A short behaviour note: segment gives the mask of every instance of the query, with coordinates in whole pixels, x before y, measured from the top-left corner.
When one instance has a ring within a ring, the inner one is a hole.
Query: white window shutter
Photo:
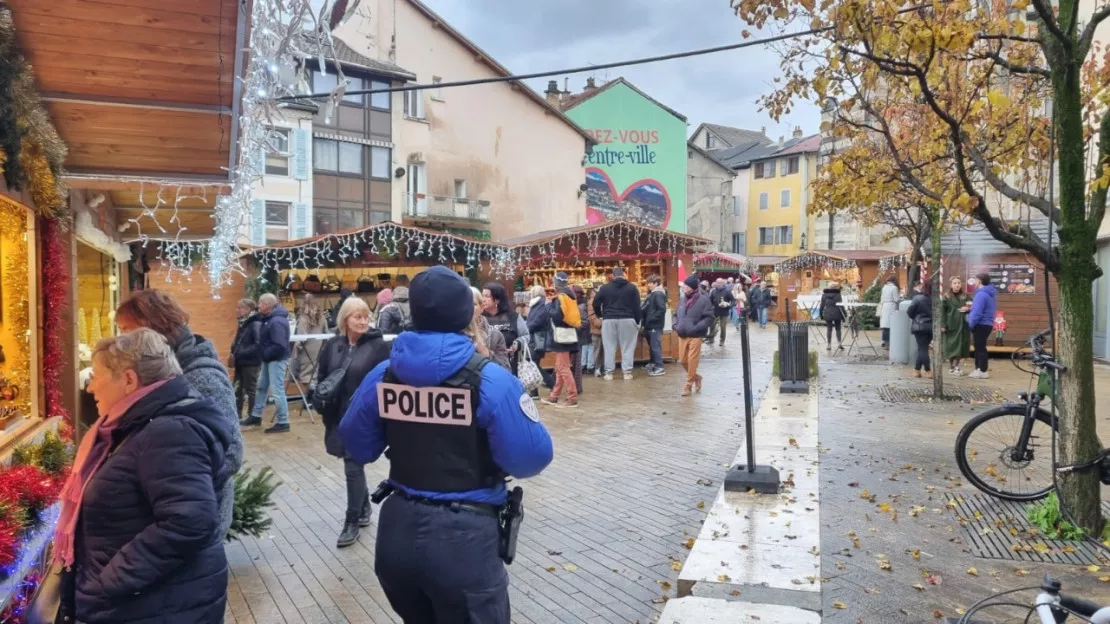
[[[308,227],[308,207],[306,203],[302,202],[296,202],[293,208],[294,212],[293,217],[293,239],[299,239],[304,238],[309,236]]]
[[[310,174],[309,159],[309,147],[311,139],[307,130],[297,128],[292,133],[292,167],[295,179],[300,180],[308,180]]]
[[[257,246],[264,246],[266,242],[265,202],[266,201],[257,199],[252,201],[251,244]]]

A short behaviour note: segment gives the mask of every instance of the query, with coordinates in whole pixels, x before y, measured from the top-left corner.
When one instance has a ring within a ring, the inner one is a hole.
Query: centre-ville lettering
[[[432,386],[419,388],[402,384],[380,383],[378,387],[378,403],[381,417],[394,420],[435,424],[470,426],[473,418],[469,389],[464,389]]]

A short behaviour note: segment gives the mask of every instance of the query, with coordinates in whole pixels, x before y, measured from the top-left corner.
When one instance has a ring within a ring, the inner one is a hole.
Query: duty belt
[[[494,518],[500,518],[501,507],[490,504],[433,499],[412,495],[398,488],[387,482],[383,482],[373,494],[371,500],[378,504],[392,493],[411,502],[432,506],[445,507],[453,511],[465,511]]]

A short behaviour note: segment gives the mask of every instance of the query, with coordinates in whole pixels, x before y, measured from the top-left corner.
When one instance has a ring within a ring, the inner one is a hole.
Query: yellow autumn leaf
[[[1094,573],[1099,571],[1100,567],[1096,565],[1091,565],[1087,566],[1087,571]]]
[[[680,571],[682,568],[682,564],[678,561],[673,561],[672,560],[671,565],[672,570],[676,571]]]
[[[972,567],[967,570],[967,574],[971,575],[972,576],[978,576],[978,570],[974,567]]]
[[[991,89],[988,93],[987,98],[990,104],[995,109],[1008,107],[1010,101],[1008,96],[999,89]]]
[[[1101,582],[1107,583],[1110,582],[1110,576],[1101,576],[1097,579]]]
[[[911,554],[912,558],[915,560],[919,560],[920,558],[920,550],[913,550]]]
[[[844,602],[840,601],[835,601],[833,604],[834,608],[841,610],[847,609],[847,605]]]

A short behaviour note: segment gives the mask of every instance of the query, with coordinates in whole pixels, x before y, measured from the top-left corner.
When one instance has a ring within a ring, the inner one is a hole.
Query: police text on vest
[[[382,383],[378,384],[378,404],[381,417],[393,420],[433,424],[470,426],[473,418],[470,394],[471,390],[436,386],[419,388],[401,384]]]

